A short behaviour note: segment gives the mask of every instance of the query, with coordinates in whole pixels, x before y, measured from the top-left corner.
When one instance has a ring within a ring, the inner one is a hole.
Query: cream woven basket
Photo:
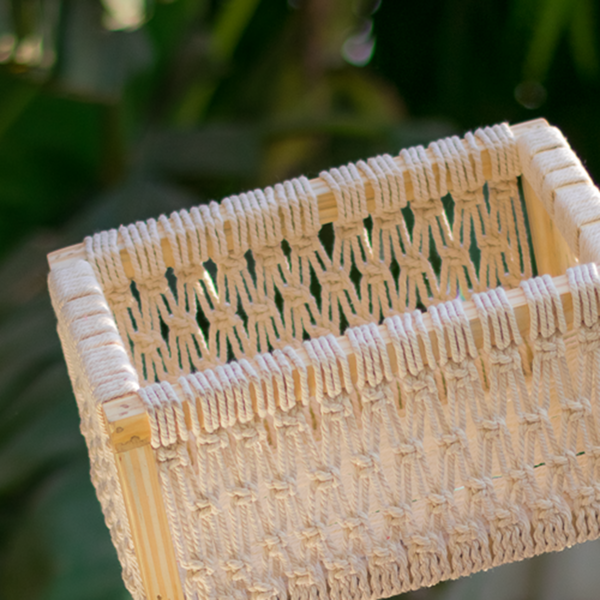
[[[92,236],[79,245],[50,254],[49,285],[90,456],[92,479],[123,568],[124,583],[135,599],[319,599],[382,598],[600,536],[600,279],[594,263],[600,260],[600,193],[559,131],[540,120],[511,127],[500,125],[418,147],[324,172],[312,182],[304,178]],[[540,277],[532,278],[532,256]]]

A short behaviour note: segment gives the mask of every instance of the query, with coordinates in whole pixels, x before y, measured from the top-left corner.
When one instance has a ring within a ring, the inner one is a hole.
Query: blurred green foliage
[[[597,177],[600,173],[600,82],[598,70],[598,3],[591,0],[426,0],[416,3],[381,0],[175,0],[171,2],[123,0],[0,0],[0,429],[0,598],[8,600],[98,600],[126,598],[117,563],[87,472],[87,457],[45,287],[45,253],[97,231],[304,173],[312,176],[323,168],[504,120],[513,122],[544,116],[563,130]],[[417,593],[412,597],[467,598],[593,598],[600,580],[594,565],[600,546],[589,544],[557,556],[544,557]]]

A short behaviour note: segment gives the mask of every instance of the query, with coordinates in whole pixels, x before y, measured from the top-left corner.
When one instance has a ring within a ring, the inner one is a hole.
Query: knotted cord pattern
[[[429,334],[420,311],[387,317],[382,328],[372,323],[347,329],[344,342],[351,352],[341,350],[341,339],[330,334],[303,342],[304,360],[292,346],[179,378],[180,397],[166,381],[139,390],[146,405],[177,557],[183,572],[186,598],[364,599],[386,597],[598,537],[600,512],[598,407],[600,354],[600,278],[593,264],[568,270],[578,342],[573,360],[578,384],[574,384],[563,338],[566,324],[561,301],[549,276],[522,282],[530,313],[529,351],[533,354],[530,379],[524,376],[525,341],[521,337],[514,312],[502,287],[473,296],[483,334],[482,356],[478,353],[462,302],[455,300],[428,308],[433,330]]]
[[[331,191],[338,209],[331,244],[321,230],[317,199],[307,179],[303,177],[270,187],[233,196],[223,200],[98,234],[86,240],[87,257],[103,287],[131,360],[143,382],[176,381],[180,376],[288,346],[299,347],[303,340],[330,334],[339,335],[348,327],[381,321],[386,317],[500,285],[513,286],[531,275],[527,237],[517,182],[519,170],[514,138],[505,124],[468,134],[463,141],[455,137],[401,151],[399,159],[385,155],[322,172],[321,178]],[[492,167],[491,181],[484,181],[481,150],[487,149]],[[120,248],[125,248],[133,273],[133,282],[126,276]],[[374,200],[370,214],[367,200],[367,185],[372,188]],[[407,188],[412,189],[413,202],[407,202]],[[168,241],[169,261],[161,239]]]

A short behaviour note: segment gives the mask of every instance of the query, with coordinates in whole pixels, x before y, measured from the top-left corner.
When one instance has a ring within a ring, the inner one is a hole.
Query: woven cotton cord
[[[600,534],[600,438],[598,426],[599,404],[599,389],[598,367],[600,363],[600,334],[599,303],[600,279],[595,263],[573,267],[567,270],[569,285],[573,300],[573,324],[578,339],[576,375],[576,402],[570,407],[579,409],[563,415],[563,427],[561,443],[567,435],[566,448],[569,453],[583,451],[585,458],[575,457],[578,467],[579,485],[573,494],[576,532],[578,541],[597,538]]]
[[[476,403],[472,409],[472,417],[477,431],[478,451],[478,469],[486,485],[485,494],[480,498],[483,511],[489,524],[493,565],[498,565],[524,558],[534,553],[527,508],[538,496],[530,479],[534,471],[525,468],[507,424],[509,400],[515,406],[517,414],[522,414],[520,408],[527,390],[523,376],[519,347],[522,341],[514,314],[503,289],[498,289],[473,296],[483,334],[483,352],[489,389],[485,395],[478,380],[476,390]],[[503,495],[499,493],[489,484],[496,474],[500,474],[505,482]],[[518,440],[526,418],[521,417],[519,424]]]
[[[303,342],[314,370],[316,385],[315,395],[320,411],[320,429],[319,466],[311,475],[312,482],[309,511],[324,527],[330,527],[337,521],[344,534],[342,539],[329,560],[324,562],[332,597],[366,598],[371,596],[366,557],[371,546],[367,517],[357,512],[355,489],[356,485],[356,468],[360,469],[360,465],[352,465],[353,459],[362,454],[362,444],[350,395],[353,389],[348,361],[334,335]]]
[[[482,477],[482,473],[473,457],[466,431],[468,412],[477,419],[477,402],[483,393],[478,371],[474,362],[477,355],[469,324],[460,301],[453,301],[430,307],[428,311],[432,319],[437,336],[441,370],[444,375],[448,402],[444,408],[437,396],[432,404],[436,412],[430,417],[437,423],[432,429],[439,446],[439,471],[438,477],[441,493],[447,497],[448,506],[443,513],[444,524],[449,534],[449,549],[453,576],[459,576],[490,567],[492,563],[486,526],[486,514],[490,502],[494,500],[491,479]],[[453,494],[455,489],[464,486],[467,491],[467,498],[463,510],[459,511]]]
[[[388,515],[396,504],[393,492],[384,472],[381,460],[381,450],[382,434],[388,437],[386,447],[394,443],[384,422],[397,415],[396,399],[397,390],[385,344],[377,326],[373,323],[346,330],[346,336],[350,343],[356,360],[357,390],[360,394],[362,430],[360,453],[353,457],[354,471],[354,511],[368,523],[370,514],[381,512]],[[406,552],[399,541],[390,537],[386,521],[381,531],[374,531],[370,524],[365,533],[370,537],[367,554],[372,591],[376,597],[386,597],[410,588],[410,582]]]
[[[370,183],[374,193],[373,227],[371,236],[373,261],[380,260],[386,268],[387,272],[381,265],[371,268],[373,278],[379,277],[388,295],[388,305],[395,312],[402,312],[415,309],[418,298],[428,299],[429,293],[428,284],[435,298],[439,294],[436,278],[432,267],[427,258],[420,253],[413,244],[402,210],[407,206],[406,189],[403,172],[390,155],[383,155],[365,161],[358,161],[357,166]],[[394,260],[399,264],[399,276],[395,286],[391,286],[387,277],[392,271],[392,265]],[[382,278],[377,274],[382,270],[386,275]],[[389,311],[382,307],[385,316]]]
[[[410,205],[415,219],[412,235],[414,248],[429,259],[431,241],[434,242],[436,250],[442,261],[437,299],[455,298],[460,292],[468,298],[470,292],[470,287],[466,272],[472,280],[471,284],[475,287],[477,280],[469,257],[468,248],[462,245],[454,238],[444,211],[441,197],[447,193],[446,174],[446,162],[438,159],[436,163],[439,174],[439,185],[433,169],[434,165],[428,154],[422,146],[402,151],[400,155],[410,176],[415,199]],[[435,157],[437,148],[434,146],[432,153]]]
[[[290,250],[289,259],[285,261],[282,266],[285,270],[285,283],[279,290],[283,299],[284,322],[291,336],[298,340],[302,339],[305,331],[311,338],[331,333],[331,328],[327,327],[328,322],[321,315],[327,313],[327,309],[320,310],[311,291],[311,270],[315,275],[322,286],[327,273],[332,273],[331,260],[317,236],[320,229],[318,202],[310,183],[305,176],[276,185],[274,189],[275,199],[279,208],[286,237]],[[346,284],[351,285],[349,279]]]
[[[515,286],[521,277],[530,277],[532,273],[528,238],[523,209],[520,199],[516,178],[521,174],[521,167],[515,138],[507,123],[475,131],[475,135],[488,151],[491,160],[492,176],[488,184],[488,199],[492,223],[498,222],[502,245],[508,240],[510,250],[504,254],[509,271],[509,278],[501,281],[503,285]],[[492,239],[492,249],[497,249],[500,243],[498,239]]]
[[[77,261],[68,266],[50,271],[48,282],[52,303],[58,319],[58,329],[81,418],[80,426],[89,450],[91,477],[108,527],[122,567],[122,576],[126,587],[136,600],[144,597],[143,584],[136,555],[117,469],[116,460],[103,415],[102,402],[136,391],[139,387],[138,379],[120,339],[99,282],[90,264],[84,261]]]
[[[440,529],[435,526],[432,505],[428,500],[437,494],[439,488],[432,473],[424,450],[425,422],[426,411],[431,410],[433,398],[437,393],[434,376],[435,362],[429,338],[419,311],[398,316],[389,317],[384,322],[392,342],[405,414],[402,420],[396,411],[389,411],[385,421],[393,450],[395,480],[392,487],[395,500],[394,505],[387,511],[386,520],[392,539],[402,544],[407,554],[412,589],[433,585],[451,574],[446,545]],[[425,499],[427,508],[425,518],[418,520],[413,510],[413,502],[417,499]]]
[[[576,402],[566,359],[566,350],[562,337],[566,330],[566,323],[560,298],[550,276],[547,275],[522,282],[521,286],[527,298],[530,316],[530,340],[534,352],[532,370],[531,411],[538,416],[537,426],[529,427],[523,441],[525,448],[524,458],[527,464],[533,466],[539,458],[544,462],[547,474],[543,500],[538,501],[535,505],[541,521],[534,530],[534,540],[540,548],[544,543],[548,549],[558,549],[575,542],[571,511],[565,501],[569,490],[578,487],[575,479],[581,479],[575,452],[566,446],[574,416],[578,422],[583,415],[581,405]],[[548,415],[551,395],[555,395],[561,407],[562,418],[561,423],[562,434],[560,444]],[[536,454],[536,444],[540,453]]]
[[[308,598],[316,594],[325,594],[326,586],[322,562],[331,563],[331,552],[326,534],[321,523],[315,520],[298,485],[299,472],[315,472],[319,463],[317,450],[307,418],[311,418],[306,408],[308,404],[308,381],[306,369],[293,349],[289,347],[281,351],[256,357],[265,393],[265,399],[262,410],[272,418],[276,444],[267,454],[273,455],[269,462],[271,471],[266,484],[269,491],[268,500],[268,511],[271,529],[269,550],[276,556],[281,553],[282,540],[296,538],[299,543],[298,551],[285,544],[287,563],[278,569],[287,575],[289,591],[292,598]],[[293,380],[292,369],[296,372],[297,379]]]
[[[203,544],[210,552],[211,562],[218,561],[225,589],[232,591],[237,588],[255,591],[259,589],[280,596],[284,593],[284,581],[275,575],[268,564],[257,564],[252,559],[252,548],[255,543],[264,543],[273,530],[269,512],[263,513],[258,503],[259,481],[269,471],[267,435],[262,423],[254,419],[250,383],[255,382],[255,393],[261,394],[259,375],[247,361],[241,361],[182,378],[180,382],[191,406],[197,404],[191,411],[192,428],[195,433],[195,463],[200,472],[190,474],[197,482],[197,498],[192,513],[201,527]],[[217,544],[217,539],[226,541],[224,547]],[[195,572],[192,564],[191,571],[193,578]]]
[[[340,318],[338,304],[341,305],[345,318],[352,326],[369,321],[374,317],[378,320],[382,310],[386,313],[389,305],[389,294],[393,289],[393,282],[388,268],[379,256],[374,256],[363,221],[368,215],[364,182],[356,166],[352,164],[321,172],[320,176],[332,190],[337,206],[338,215],[334,225],[335,236],[332,260],[331,282],[325,285],[330,290],[331,302],[330,308],[335,322]],[[360,286],[360,299],[350,278],[350,273],[354,266],[361,273]],[[345,288],[340,288],[340,283],[344,283]],[[343,271],[344,277],[339,276]]]

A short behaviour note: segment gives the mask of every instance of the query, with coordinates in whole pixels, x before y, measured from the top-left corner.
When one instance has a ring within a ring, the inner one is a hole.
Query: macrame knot
[[[555,496],[546,497],[537,499],[534,503],[534,507],[537,512],[537,515],[540,520],[553,519],[560,510],[560,503]]]
[[[131,288],[129,284],[123,284],[111,289],[105,289],[104,292],[105,297],[109,305],[113,310],[116,313],[127,310],[133,303],[134,297],[133,297]]]
[[[199,331],[199,327],[195,318],[191,314],[187,313],[180,315],[173,313],[166,318],[166,324],[174,335],[182,336],[183,335],[196,335]]]
[[[339,470],[333,467],[329,469],[318,469],[310,473],[310,478],[313,482],[313,486],[319,491],[324,491],[335,488],[339,486]]]
[[[188,562],[184,562],[183,565],[184,569],[189,572],[189,577],[194,581],[202,583],[209,579],[215,572],[216,568],[214,564],[208,560],[193,559]]]
[[[456,544],[470,544],[480,537],[480,530],[476,523],[471,521],[466,523],[460,523],[453,526],[450,530],[450,534],[453,538],[452,541]]]
[[[341,524],[350,540],[360,540],[368,528],[368,517],[364,514],[358,514],[354,516],[344,519]]]
[[[240,254],[238,255],[226,255],[219,258],[218,265],[223,271],[232,273],[239,272],[243,271],[247,266],[247,262],[244,254]]]
[[[248,586],[248,591],[250,592],[250,596],[251,600],[270,600],[281,597],[281,591],[277,586],[272,583],[261,582],[257,582],[252,585]]]
[[[482,237],[478,242],[479,248],[483,251],[490,254],[498,253],[502,251],[506,241],[498,235],[487,234]]]
[[[380,472],[381,468],[378,456],[372,453],[367,453],[369,454],[358,455],[353,458],[352,461],[356,468],[359,478],[366,478],[371,477],[374,472],[376,473]]]
[[[465,447],[466,443],[466,435],[464,431],[459,429],[454,429],[451,433],[445,434],[440,437],[437,441],[438,445],[444,448],[446,453],[453,452],[458,452]]]
[[[384,510],[384,514],[390,526],[394,526],[402,528],[407,522],[411,519],[412,515],[410,507],[404,506],[391,506]]]
[[[302,306],[307,303],[307,290],[301,287],[289,285],[285,285],[280,288],[280,292],[286,307],[290,308],[297,308]]]
[[[388,386],[382,383],[374,386],[366,386],[360,392],[363,404],[372,404],[373,410],[379,411],[383,410],[387,397]]]
[[[211,517],[217,515],[220,511],[220,507],[217,502],[213,498],[209,497],[203,497],[196,500],[193,509],[197,513],[199,517],[204,518]]]
[[[427,500],[430,506],[431,511],[433,515],[441,515],[447,510],[449,505],[452,501],[452,494],[447,491],[440,494],[432,493],[427,496]]]
[[[241,560],[231,559],[225,562],[224,567],[231,578],[233,582],[240,582],[249,585],[251,581],[251,566],[246,562]]]
[[[404,217],[401,211],[397,210],[390,212],[384,210],[380,213],[376,215],[372,215],[374,229],[378,229],[385,232],[392,230],[403,223]]]
[[[553,360],[564,353],[564,343],[560,334],[555,333],[547,337],[539,337],[533,341],[534,352],[540,355],[541,360]]]
[[[409,539],[413,551],[418,555],[430,555],[438,552],[439,540],[433,535],[413,534]]]
[[[532,428],[541,426],[542,416],[541,412],[524,412],[522,415],[522,421]]]
[[[329,576],[333,579],[337,581],[342,581],[346,580],[350,576],[355,574],[355,571],[352,567],[350,562],[345,560],[338,560],[336,561],[328,561],[326,565],[329,571]]]
[[[436,389],[435,381],[430,372],[423,370],[415,376],[407,376],[403,379],[402,384],[406,392],[410,394],[414,394],[414,401],[423,401],[430,397],[430,395],[435,393]]]
[[[146,279],[137,283],[138,287],[143,288],[147,292],[149,296],[154,297],[162,295],[167,291],[168,285],[167,281],[164,276],[155,277]]]
[[[469,263],[469,256],[467,250],[462,246],[458,244],[444,247],[437,249],[441,259],[452,267],[457,268]]]
[[[424,200],[415,200],[410,204],[415,217],[415,221],[431,221],[437,216],[443,215],[443,206],[439,199],[435,198]]]
[[[386,273],[389,273],[389,269],[383,261],[379,261],[378,263],[367,263],[362,266],[361,269],[364,281],[368,284],[375,287],[379,284],[383,284],[386,280]]]
[[[456,206],[455,210],[471,210],[482,204],[484,200],[483,191],[480,187],[479,189],[470,191],[471,190],[462,190],[455,200]]]
[[[227,447],[229,442],[228,441],[227,434],[225,430],[222,429],[212,433],[201,433],[196,439],[198,444],[206,447],[206,451],[210,454],[218,453],[222,449]]]
[[[492,480],[488,477],[478,478],[472,477],[468,479],[464,483],[466,490],[467,488],[472,495],[476,499],[480,497],[488,497],[488,495],[493,489],[493,484]]]
[[[254,304],[246,305],[244,309],[249,319],[253,319],[259,323],[263,323],[268,321],[272,318],[273,314],[272,307],[265,303],[252,303]]]
[[[422,274],[427,272],[427,263],[424,257],[415,253],[409,253],[405,254],[402,254],[397,257],[398,264],[401,270],[407,270],[408,279],[414,279]]]
[[[231,329],[241,322],[241,318],[236,313],[235,309],[228,303],[225,303],[215,309],[210,318],[212,327],[213,327],[218,331]]]
[[[600,349],[600,322],[590,327],[582,326],[578,331],[578,341],[584,354],[590,354]]]
[[[149,329],[151,330],[143,331],[138,330],[128,333],[131,341],[140,353],[149,354],[162,345],[164,341],[160,331],[155,329]]]
[[[300,532],[300,536],[308,548],[315,548],[322,543],[326,541],[326,535],[324,527],[320,524],[315,524],[314,526],[308,527]]]
[[[498,200],[509,200],[513,196],[514,192],[514,184],[510,181],[503,181],[489,181],[488,184],[489,189],[494,192]]]
[[[467,387],[470,382],[476,381],[478,376],[476,370],[470,367],[473,365],[471,359],[466,359],[459,362],[449,361],[444,368],[444,374],[448,380],[456,382],[456,388],[461,389]]]
[[[283,430],[285,435],[292,435],[305,432],[309,429],[306,423],[296,411],[293,408],[290,412],[276,411],[273,421],[276,428]]]
[[[519,352],[517,346],[511,342],[509,346],[504,349],[499,349],[495,347],[491,347],[488,351],[488,355],[490,363],[492,366],[498,369],[499,373],[506,374],[519,369],[521,366],[521,361]]]
[[[296,491],[295,481],[288,479],[276,479],[278,480],[273,480],[267,484],[268,489],[271,490],[273,497],[278,500],[284,500],[292,497],[296,495],[297,489]]]
[[[317,581],[313,570],[309,569],[298,569],[286,574],[293,583],[294,586],[303,587],[309,587],[315,585]]]
[[[190,264],[182,266],[176,271],[177,278],[185,282],[190,282],[194,283],[207,276],[202,265],[198,265],[190,263]]]
[[[533,476],[533,470],[529,468],[525,468],[521,469],[514,469],[510,471],[507,475],[513,484],[519,483],[523,483],[530,480],[531,476]]]
[[[578,500],[581,507],[587,507],[597,502],[599,491],[597,487],[593,486],[583,486],[578,489]]]
[[[567,414],[569,422],[575,422],[585,418],[585,417],[591,413],[591,406],[589,402],[586,398],[584,398],[578,401],[573,400],[567,401],[563,404],[562,408]]]
[[[352,414],[352,407],[346,393],[342,393],[332,398],[323,398],[321,402],[321,411],[323,415],[330,415],[330,419],[334,421],[340,421]]]
[[[344,277],[343,272],[333,271],[327,271],[322,273],[320,277],[320,281],[323,287],[327,287],[330,292],[337,293],[343,292],[346,288],[346,282]]]
[[[275,555],[282,556],[283,552],[282,551],[286,544],[282,532],[275,532],[265,536],[262,541],[261,544],[267,553],[272,556]]]
[[[419,440],[411,440],[405,443],[401,443],[394,447],[394,452],[398,455],[403,459],[405,458],[412,457],[422,456],[424,451],[422,442]]]
[[[248,484],[247,486],[241,487],[232,488],[229,492],[233,506],[248,506],[256,502],[257,498],[257,492],[254,486]]]
[[[280,255],[281,251],[281,246],[277,244],[271,246],[267,245],[259,249],[253,251],[258,263],[259,260],[265,269],[271,269],[279,267],[281,263],[281,259]]]
[[[492,419],[482,419],[479,423],[480,428],[483,430],[483,434],[485,439],[492,439],[498,436],[501,429],[505,424],[503,420],[499,418],[494,418]]]
[[[518,510],[514,507],[498,507],[494,512],[495,521],[498,528],[507,528],[512,527],[519,524],[521,520]]]
[[[391,548],[379,546],[372,549],[370,558],[369,563],[377,567],[385,567],[396,562],[397,558],[394,552],[392,552]]]
[[[344,223],[339,223],[339,222],[334,225],[337,238],[338,236],[343,239],[350,239],[353,237],[362,237],[364,230],[364,224],[362,219],[356,221]]]
[[[189,464],[184,444],[176,444],[168,446],[161,446],[155,449],[157,460],[168,468],[185,467]]]
[[[231,432],[235,439],[240,442],[245,449],[249,449],[260,444],[266,439],[266,432],[261,428],[257,427],[254,423],[251,422],[247,424],[238,424],[230,429]]]
[[[293,240],[288,240],[291,249],[293,253],[297,254],[300,258],[309,257],[314,254],[315,250],[315,239],[308,237],[299,237]]]

